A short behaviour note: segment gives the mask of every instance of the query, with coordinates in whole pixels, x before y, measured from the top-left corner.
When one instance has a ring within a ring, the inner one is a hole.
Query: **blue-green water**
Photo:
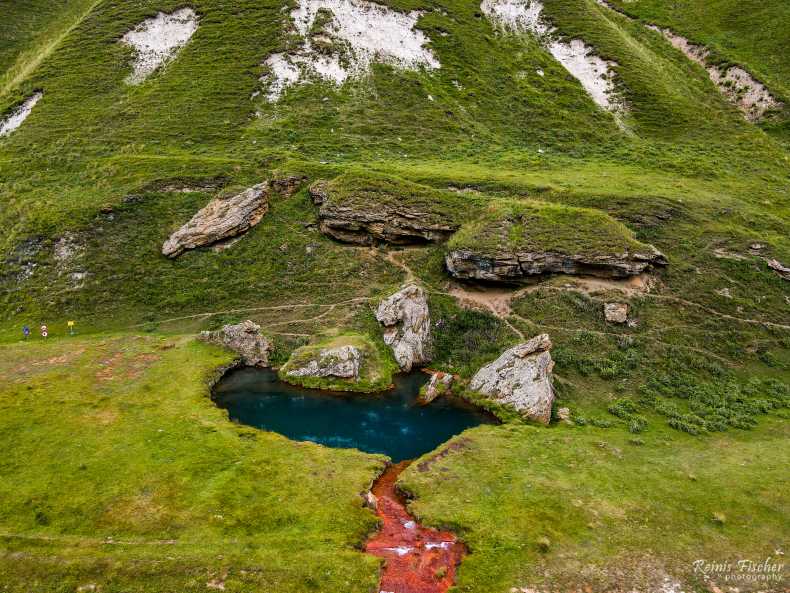
[[[420,386],[428,380],[424,373],[411,373],[396,377],[394,389],[383,393],[373,394],[338,394],[306,389],[281,382],[273,371],[245,368],[231,372],[215,387],[214,398],[217,405],[228,410],[231,419],[240,423],[279,433],[293,440],[316,442],[330,447],[355,448],[368,452],[388,455],[395,462],[418,457],[434,449],[451,437],[470,427],[493,421],[489,416],[454,398],[439,398],[430,404],[422,405],[416,402]]]

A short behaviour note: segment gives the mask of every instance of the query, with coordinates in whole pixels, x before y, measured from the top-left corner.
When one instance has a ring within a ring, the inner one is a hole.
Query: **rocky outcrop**
[[[171,235],[162,248],[162,254],[173,259],[187,250],[215,244],[232,239],[246,232],[260,221],[269,209],[269,184],[263,183],[252,187],[239,194],[229,197],[215,198],[206,206],[195,214],[192,219]]]
[[[332,377],[357,380],[359,376],[362,357],[360,350],[353,346],[346,345],[341,347],[323,349],[319,351],[317,357],[305,360],[289,362],[289,367],[286,373],[286,377]]]
[[[460,279],[510,283],[517,282],[531,276],[558,273],[576,275],[588,275],[606,278],[623,278],[639,274],[654,266],[664,266],[668,263],[666,257],[651,245],[645,251],[595,255],[577,254],[566,254],[548,251],[513,251],[503,250],[493,256],[480,254],[471,249],[458,249],[449,251],[445,258],[446,268],[453,277]]]
[[[528,341],[507,350],[496,360],[480,369],[471,380],[470,388],[501,404],[513,407],[524,416],[546,424],[550,421],[554,393],[552,381],[552,372],[554,363],[549,352],[552,346],[548,334],[541,334]]]
[[[269,366],[269,355],[272,349],[271,343],[262,335],[260,325],[248,320],[234,325],[226,325],[217,331],[205,331],[200,333],[200,339],[205,341],[222,345],[241,355],[241,361],[244,365],[251,366],[265,367]]]
[[[458,229],[459,225],[427,212],[417,205],[405,202],[399,203],[359,203],[352,201],[333,201],[328,182],[319,182],[310,187],[310,195],[314,203],[319,206],[318,214],[320,231],[326,235],[341,242],[365,245],[384,243],[402,245],[444,241]]]
[[[782,278],[786,280],[790,281],[790,268],[785,266],[776,259],[771,259],[767,261],[768,267],[773,270]]]
[[[448,393],[452,384],[454,378],[452,374],[438,371],[431,372],[429,381],[420,391],[419,402],[422,404],[428,404],[440,396]]]
[[[604,303],[604,317],[607,322],[612,323],[625,324],[628,320],[628,314],[629,308],[628,304],[622,303]]]
[[[409,284],[380,303],[376,313],[376,318],[384,327],[384,342],[392,348],[396,360],[403,371],[410,371],[414,365],[425,363],[430,359],[431,337],[431,324],[428,304],[425,292],[422,288],[414,284]]]

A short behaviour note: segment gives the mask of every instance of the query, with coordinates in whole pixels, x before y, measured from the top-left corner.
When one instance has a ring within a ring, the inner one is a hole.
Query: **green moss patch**
[[[339,336],[323,339],[313,344],[306,345],[294,351],[287,363],[281,367],[278,374],[281,380],[308,388],[335,391],[353,391],[367,393],[384,390],[391,386],[393,377],[398,368],[389,351],[366,336],[354,333],[347,333]],[[288,376],[289,371],[307,364],[309,361],[318,359],[322,350],[342,347],[353,346],[361,352],[362,358],[358,379],[334,377],[304,377]]]

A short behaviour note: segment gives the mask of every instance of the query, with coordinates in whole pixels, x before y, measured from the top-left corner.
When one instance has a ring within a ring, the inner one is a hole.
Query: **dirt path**
[[[388,467],[374,484],[371,491],[376,498],[376,511],[382,522],[382,528],[366,543],[365,552],[386,559],[378,590],[382,593],[445,593],[453,584],[457,567],[466,553],[465,547],[452,533],[428,528],[418,524],[406,509],[405,502],[396,489],[396,480],[412,461],[405,461]]]
[[[407,252],[406,248],[399,250],[388,250],[386,253],[385,260],[399,268],[405,272],[406,276],[404,283],[416,280],[419,280],[419,278],[408,265],[398,257]]]
[[[480,307],[487,309],[496,317],[503,321],[506,326],[522,340],[526,339],[524,333],[512,324],[507,318],[513,314],[510,306],[513,299],[517,298],[524,293],[524,289],[517,291],[505,289],[493,288],[484,290],[468,288],[457,284],[444,294],[454,297],[460,305],[471,308]]]
[[[277,322],[270,325],[279,325],[310,321],[321,318],[325,316],[339,306],[351,304],[367,302],[373,299],[369,297],[357,297],[348,300],[329,304],[302,303],[272,306],[232,309],[206,312],[178,317],[157,320],[128,326],[127,329],[131,329],[143,327],[152,324],[162,324],[193,319],[206,318],[218,315],[267,311],[284,311],[302,308],[326,308],[329,310],[311,319]]]

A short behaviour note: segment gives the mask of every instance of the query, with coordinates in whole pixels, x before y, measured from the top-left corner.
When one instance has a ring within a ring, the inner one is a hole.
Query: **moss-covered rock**
[[[339,336],[323,339],[315,343],[300,348],[294,351],[287,363],[280,368],[279,376],[284,381],[310,388],[337,391],[347,391],[370,392],[385,390],[391,386],[393,374],[398,371],[397,365],[388,352],[380,348],[364,335],[347,333]]]
[[[476,210],[476,203],[468,197],[391,177],[381,177],[368,174],[346,173],[330,181],[319,181],[310,188],[311,199],[320,207],[318,212],[321,232],[339,241],[368,245],[377,243],[404,244],[444,241],[457,230],[470,212]]]
[[[506,282],[515,282],[530,276],[548,273],[583,274],[616,278],[639,274],[654,265],[666,265],[667,260],[655,247],[637,241],[628,228],[602,211],[535,201],[499,200],[490,203],[480,218],[464,225],[449,243],[445,260],[448,271],[456,278]]]

